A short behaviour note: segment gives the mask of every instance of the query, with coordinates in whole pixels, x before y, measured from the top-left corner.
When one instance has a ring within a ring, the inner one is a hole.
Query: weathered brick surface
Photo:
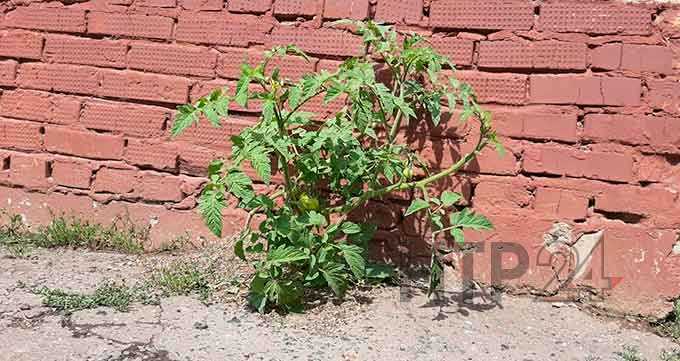
[[[210,44],[245,47],[251,44],[260,44],[265,42],[265,34],[270,30],[272,26],[270,22],[256,18],[248,17],[241,18],[224,12],[215,13],[209,12],[201,12],[197,13],[189,12],[183,12],[179,17],[175,32],[175,38],[180,41],[203,44]]]
[[[292,16],[311,16],[315,15],[319,11],[319,6],[323,3],[319,0],[275,0],[273,9],[275,15]]]
[[[15,85],[16,76],[17,70],[18,65],[16,61],[10,60],[5,61],[0,61],[0,85],[7,86],[11,86]]]
[[[143,72],[123,71],[106,70],[101,72],[101,86],[97,93],[102,96],[129,99],[147,100],[160,102],[180,104],[184,103],[188,101],[188,94],[192,81],[188,79],[178,77],[141,73]]]
[[[90,129],[117,132],[129,135],[145,137],[157,136],[161,134],[169,113],[166,109],[148,106],[130,104],[114,102],[86,102],[83,107],[80,121],[82,125]]]
[[[379,21],[389,23],[408,23],[410,24],[419,22],[422,18],[423,12],[423,0],[383,0],[378,3],[375,18]]]
[[[448,57],[448,59],[456,65],[468,65],[472,64],[474,49],[474,41],[467,39],[448,37],[433,37],[428,40],[432,47],[438,51],[441,54]]]
[[[358,20],[362,20],[368,17],[369,13],[369,0],[324,0],[324,9],[323,14],[324,18],[333,19],[337,19],[348,18]]]
[[[0,115],[8,117],[52,123],[65,124],[75,123],[79,118],[81,103],[78,99],[71,97],[42,92],[26,90],[18,90],[14,91],[6,91],[0,97]]]
[[[534,25],[534,7],[530,1],[515,1],[493,0],[488,1],[464,0],[440,0],[431,3],[430,14],[430,25],[439,28],[466,29],[529,30]]]
[[[0,118],[0,148],[10,148],[21,150],[32,150],[34,151],[42,149],[43,143],[40,124],[22,121],[9,120]]]
[[[128,63],[131,68],[135,69],[160,73],[203,76],[213,76],[217,57],[216,53],[207,48],[189,46],[167,45],[160,45],[148,43],[133,43],[128,56]]]
[[[511,104],[519,105],[526,103],[527,93],[527,76],[516,74],[507,74],[489,73],[473,71],[457,71],[453,76],[459,80],[470,84],[473,88],[478,98],[481,102]]]
[[[579,2],[569,0],[546,3],[541,5],[541,13],[539,17],[539,29],[543,30],[561,32],[581,32],[595,34],[625,33],[630,34],[647,34],[651,29],[652,14],[650,8],[623,5],[614,3],[599,3]]]
[[[36,33],[20,30],[10,30],[8,31],[0,31],[0,56],[7,57],[30,59],[40,59],[42,52],[43,43],[42,36]]]
[[[47,37],[45,43],[44,56],[45,60],[50,62],[91,65],[106,67],[120,68],[125,67],[126,63],[127,44],[121,41],[97,40],[66,36],[51,35]]]
[[[68,187],[86,189],[90,188],[92,172],[92,167],[88,164],[84,162],[56,160],[52,164],[52,177],[55,183],[59,185]]]
[[[76,9],[54,8],[33,8],[19,7],[5,15],[4,26],[10,27],[50,31],[80,33],[84,32],[86,24],[85,17],[85,11]]]
[[[256,65],[270,46],[295,44],[311,56],[310,62],[298,57],[274,58],[268,66],[295,82],[311,71],[335,71],[348,56],[362,56],[366,47],[351,25],[331,25],[333,19],[370,19],[393,24],[403,32],[416,31],[457,66],[444,72],[472,86],[482,107],[491,112],[498,137],[508,151],[504,157],[487,148],[458,175],[432,185],[433,194],[447,189],[463,193],[463,203],[489,216],[496,231],[465,233],[469,241],[517,241],[538,258],[539,245],[555,222],[567,222],[577,233],[603,230],[615,262],[605,258],[608,273],[624,275],[630,282],[609,295],[637,313],[654,308],[638,297],[642,288],[656,299],[672,299],[678,292],[655,294],[652,272],[675,274],[668,284],[678,285],[680,265],[669,266],[666,260],[679,230],[680,138],[680,29],[673,23],[678,11],[673,9],[655,13],[655,6],[612,1],[452,0],[85,0],[71,5],[30,0],[0,6],[0,187],[0,196],[26,196],[62,210],[93,212],[92,200],[134,213],[147,223],[150,210],[167,217],[152,231],[164,241],[184,233],[188,218],[201,223],[194,209],[210,160],[227,157],[232,149],[228,138],[255,124],[263,103],[254,99],[244,108],[232,103],[221,127],[215,129],[204,119],[177,138],[169,136],[177,105],[195,101],[220,87],[233,96],[243,61]],[[435,126],[425,121],[403,124],[398,138],[413,145],[422,159],[436,169],[448,168],[473,148],[480,130],[475,119],[460,123],[461,106]],[[370,248],[377,255],[428,256],[430,251],[422,240],[432,231],[401,215],[412,194],[401,192],[369,205],[355,219],[370,216],[381,228]],[[346,105],[343,96],[326,105],[318,96],[300,108],[322,121]],[[541,287],[554,273],[533,267],[530,273],[510,285]],[[245,214],[230,208],[225,211],[225,237],[241,229]],[[486,251],[475,269],[481,280],[488,278],[489,258]],[[630,249],[648,252],[644,262],[629,267]],[[387,80],[386,65],[380,65],[377,77]],[[44,209],[35,207],[26,214],[31,219]],[[599,255],[594,255],[592,267],[599,267]],[[254,170],[246,163],[245,172],[254,177]],[[261,90],[254,82],[251,91]]]
[[[118,136],[101,134],[48,126],[45,130],[45,146],[48,151],[96,159],[122,159],[124,143],[123,138]]]
[[[574,75],[531,75],[530,80],[530,98],[533,103],[558,104],[601,105],[628,106],[636,106],[640,104],[641,90],[641,84],[640,79],[620,77],[598,77]]]
[[[341,30],[333,29],[311,29],[299,28],[288,26],[281,26],[274,29],[269,39],[269,45],[278,45],[297,44],[303,50],[315,54],[342,56],[348,56],[359,55],[363,50],[363,43],[360,37]]]
[[[620,182],[630,182],[633,178],[633,159],[630,155],[615,153],[591,151],[585,151],[548,144],[544,145],[536,144],[525,150],[522,166],[525,171],[531,173],[569,176]]]
[[[98,12],[90,12],[88,15],[88,33],[146,38],[163,39],[169,39],[171,36],[174,22],[172,18],[156,16]]]
[[[480,43],[479,52],[479,60],[478,65],[483,68],[499,68],[550,69],[566,70],[570,69],[581,70],[586,68],[586,53],[587,49],[586,44],[556,41],[523,42],[503,41],[484,41]]]

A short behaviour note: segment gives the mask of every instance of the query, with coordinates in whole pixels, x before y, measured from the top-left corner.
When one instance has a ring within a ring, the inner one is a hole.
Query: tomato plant
[[[252,100],[261,103],[262,112],[258,122],[231,139],[232,150],[229,159],[213,161],[208,168],[209,180],[202,193],[198,207],[208,227],[218,236],[222,233],[222,211],[231,195],[249,215],[245,228],[235,245],[234,253],[244,260],[253,255],[255,274],[250,285],[250,304],[261,312],[272,306],[288,312],[299,310],[303,302],[304,291],[309,288],[329,288],[340,297],[351,284],[370,278],[390,277],[389,266],[367,263],[367,245],[377,227],[371,224],[358,224],[347,220],[350,211],[393,192],[413,190],[418,194],[406,211],[405,216],[422,212],[432,225],[430,293],[439,286],[442,269],[441,257],[452,250],[433,241],[437,235],[447,231],[459,242],[463,242],[463,229],[490,229],[492,224],[484,217],[458,205],[461,194],[445,191],[439,196],[430,196],[427,185],[457,173],[488,145],[502,148],[491,125],[491,114],[481,109],[470,86],[442,74],[442,69],[453,65],[429,46],[425,38],[415,34],[398,34],[393,28],[370,22],[349,22],[363,39],[366,51],[364,56],[347,59],[334,72],[324,71],[306,75],[299,81],[288,80],[269,64],[276,57],[295,56],[307,58],[306,54],[294,45],[276,47],[266,53],[262,63],[252,66],[244,64],[233,96],[219,89],[193,104],[180,106],[171,131],[174,136],[198,122],[201,115],[217,127],[226,116],[231,102],[245,108]],[[435,127],[440,123],[443,111],[452,112],[460,108],[462,122],[478,122],[479,136],[475,148],[447,168],[433,173],[406,141],[397,135],[408,122],[431,122]],[[326,103],[342,101],[342,109],[324,118],[304,110],[305,104],[319,99]],[[282,180],[274,192],[256,192],[253,181],[271,184],[273,174],[281,174]],[[388,79],[377,78],[377,63],[388,69]],[[265,215],[258,227],[251,226],[255,214]],[[255,172],[254,180],[243,171],[248,164]]]

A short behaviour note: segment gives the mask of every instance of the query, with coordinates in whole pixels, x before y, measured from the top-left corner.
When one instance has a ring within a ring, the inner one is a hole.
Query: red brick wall
[[[649,312],[663,308],[665,299],[680,294],[680,256],[671,252],[680,228],[680,65],[680,11],[663,5],[625,5],[615,1],[431,0],[125,0],[54,1],[24,0],[0,4],[0,203],[27,216],[29,221],[40,222],[49,218],[48,209],[74,211],[105,222],[121,211],[152,225],[156,244],[190,231],[194,238],[206,233],[194,211],[207,160],[228,150],[223,139],[254,122],[258,108],[236,109],[223,129],[210,129],[204,124],[173,141],[167,136],[176,105],[194,100],[217,86],[234,85],[241,60],[256,61],[268,46],[294,42],[314,57],[310,63],[288,60],[279,62],[284,74],[298,78],[304,72],[333,67],[336,61],[362,52],[361,40],[347,31],[327,28],[332,19],[369,17],[426,35],[436,48],[458,64],[457,77],[474,85],[480,100],[492,111],[509,154],[503,159],[488,151],[459,178],[445,185],[463,191],[469,204],[488,215],[496,225],[495,233],[469,234],[469,240],[518,242],[530,251],[530,273],[512,285],[539,289],[554,273],[539,264],[541,244],[555,222],[571,225],[575,241],[580,233],[604,230],[605,256],[592,258],[593,269],[604,266],[606,276],[623,276],[623,282],[610,293],[619,309]],[[406,200],[374,202],[367,209],[379,219],[381,227],[375,253],[391,259],[398,255],[412,262],[425,255],[418,220],[400,218]],[[472,130],[458,129],[454,119],[426,136],[417,129],[408,135],[416,137],[425,159],[443,168],[457,159],[447,149]],[[476,271],[482,279],[489,279],[490,244],[478,257]],[[238,211],[228,210],[225,235],[238,231],[244,216]]]

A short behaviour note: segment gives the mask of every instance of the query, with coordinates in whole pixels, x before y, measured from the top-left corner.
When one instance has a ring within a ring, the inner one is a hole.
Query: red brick
[[[639,72],[653,72],[665,74],[669,74],[673,72],[673,55],[671,49],[667,47],[646,45],[638,45],[624,44],[622,48],[621,69]]]
[[[17,79],[17,83],[24,88],[80,94],[96,94],[99,87],[100,82],[97,68],[81,66],[54,64],[32,63],[24,63],[19,68],[19,73]]]
[[[221,10],[224,5],[224,0],[179,0],[179,6],[183,9],[201,11],[212,11]]]
[[[361,38],[350,33],[341,30],[324,28],[318,29],[313,29],[299,28],[288,26],[281,26],[274,29],[268,41],[268,46],[279,45],[297,44],[302,50],[310,53],[317,54],[344,56],[353,56],[360,55],[363,51],[363,42]]]
[[[94,192],[104,192],[116,194],[125,194],[133,192],[137,188],[139,187],[139,182],[136,171],[128,169],[121,169],[103,168],[96,172],[94,182],[92,187]]]
[[[92,102],[88,101],[84,105],[81,118],[81,123],[87,128],[91,129],[118,132],[128,135],[147,137],[161,136],[169,111],[163,108],[132,104],[108,102]]]
[[[243,63],[247,63],[251,66],[255,66],[261,63],[264,59],[262,51],[233,48],[224,53],[220,54],[217,69],[217,74],[223,77],[231,79],[239,79],[241,75],[241,67]],[[305,74],[314,72],[316,67],[317,59],[312,58],[308,61],[301,57],[297,56],[287,56],[282,58],[280,57],[273,58],[269,63],[267,68],[269,74],[273,69],[278,68],[282,76],[288,78],[295,80],[299,80]]]
[[[561,69],[585,69],[586,63],[586,52],[587,48],[585,43],[577,43],[554,41],[541,41],[532,43],[526,42],[500,41],[484,41],[480,43],[479,54],[479,66],[485,68]]]
[[[344,19],[346,18],[358,20],[362,20],[367,18],[369,14],[369,0],[325,0],[323,16],[328,19]]]
[[[8,117],[38,121],[51,123],[68,124],[76,122],[80,115],[80,108],[81,104],[79,100],[70,97],[42,92],[23,90],[5,91],[0,98],[0,114]]]
[[[94,132],[86,132],[48,126],[45,131],[45,145],[48,151],[97,159],[122,159],[124,143],[123,138],[118,136],[93,133]]]
[[[141,166],[147,166],[162,170],[173,170],[177,168],[178,150],[171,144],[152,142],[144,140],[129,139],[125,151],[124,159],[129,163]]]
[[[9,12],[5,17],[4,25],[8,27],[22,28],[34,30],[39,30],[80,33],[85,32],[85,10],[57,8],[17,7],[14,11]]]
[[[467,39],[448,37],[432,37],[427,39],[433,48],[442,55],[446,56],[455,65],[471,65],[474,51],[474,41]]]
[[[653,149],[661,151],[671,151],[680,149],[680,123],[676,118],[668,117],[644,116],[612,115],[608,114],[590,114],[585,117],[584,126],[584,138],[597,141],[616,141],[628,144],[637,145],[651,145]]]
[[[207,48],[190,46],[167,45],[143,43],[133,43],[128,56],[129,68],[162,73],[183,75],[214,76],[214,70],[217,59],[217,54]]]
[[[155,173],[144,173],[141,175],[140,194],[145,199],[155,201],[173,201],[177,202],[182,200],[183,195],[180,189],[181,185],[181,180],[179,177],[167,176]]]
[[[664,79],[660,80],[652,79],[648,79],[646,82],[648,89],[646,96],[646,100],[650,105],[656,109],[660,109],[673,114],[676,115],[680,114],[680,81],[673,79]]]
[[[637,158],[637,171],[638,181],[647,182],[653,182],[667,184],[669,185],[680,184],[680,167],[677,166],[677,162],[673,162],[673,159],[665,156],[657,155],[653,155],[651,156],[645,156]]]
[[[628,182],[633,179],[633,160],[631,155],[615,153],[578,150],[552,144],[533,144],[524,151],[522,168],[525,172],[532,173],[562,175],[573,177],[581,177],[611,181]]]
[[[279,15],[294,16],[298,15],[301,16],[312,16],[316,14],[320,9],[321,3],[320,5],[319,0],[275,0],[274,3],[273,10],[275,15]]]
[[[324,70],[331,73],[337,71],[339,67],[342,63],[342,61],[330,60],[324,59],[320,59],[318,63],[317,62],[316,72],[320,72]]]
[[[441,0],[430,3],[430,26],[438,28],[465,29],[487,29],[510,30],[528,30],[534,25],[534,5],[529,1],[518,1],[490,0],[481,2],[474,0]]]
[[[615,33],[636,34],[647,34],[651,31],[652,12],[649,8],[620,4],[566,1],[561,2],[544,3],[540,5],[539,29],[543,31],[570,32],[582,32],[592,34],[611,34]]]
[[[206,121],[199,121],[198,125],[190,127],[174,139],[183,142],[187,142],[199,145],[211,147],[217,149],[228,149],[229,140],[231,136],[238,135],[244,129],[253,125],[257,122],[253,119],[241,117],[231,117],[222,122],[222,126],[218,128]]]
[[[272,4],[272,0],[232,0],[228,2],[228,7],[229,11],[233,12],[242,13],[264,13],[271,9]]]
[[[41,59],[43,43],[41,35],[35,33],[19,30],[12,30],[10,31],[4,31],[0,32],[0,56],[7,57],[31,59]]]
[[[645,187],[645,188],[623,185],[609,186],[603,189],[595,198],[595,209],[607,212],[636,214],[651,217],[664,215],[676,207],[676,203],[678,199],[678,192],[660,187]]]
[[[531,101],[535,103],[558,104],[605,105],[638,105],[640,101],[641,84],[640,79],[626,78],[597,77],[574,75],[531,75],[530,80]]]
[[[417,24],[422,19],[423,11],[423,0],[380,0],[377,5],[375,19],[381,22],[394,23],[398,23]]]
[[[478,183],[474,189],[474,193],[473,204],[476,209],[481,210],[485,213],[495,213],[502,212],[506,213],[510,210],[520,209],[526,207],[530,204],[532,198],[531,193],[524,181],[519,178],[511,178],[506,181],[490,180],[489,181],[483,180]]]
[[[229,14],[224,12],[214,13],[203,12],[195,13],[191,13],[183,12],[179,17],[176,29],[175,36],[177,40],[192,43],[226,45],[229,46],[240,46],[245,47],[251,44],[261,44],[265,42],[265,34],[271,30],[272,26],[270,21],[244,15]]]
[[[607,70],[614,70],[619,69],[621,65],[622,49],[622,44],[605,44],[590,51],[590,62],[593,68]]]
[[[50,35],[46,38],[45,45],[44,56],[46,60],[50,62],[90,65],[108,67],[125,67],[125,62],[127,50],[127,44],[121,41],[99,40],[66,36]]]
[[[0,118],[0,147],[5,148],[9,148],[25,150],[41,150],[43,144],[41,130],[42,126],[39,124],[29,122],[9,120]]]
[[[88,33],[113,35],[135,37],[161,39],[169,39],[171,38],[174,19],[166,17],[128,14],[97,12],[88,13]]]
[[[146,100],[178,104],[182,104],[188,102],[188,94],[192,81],[184,78],[163,75],[147,74],[139,72],[127,71],[102,70],[101,88],[99,90],[99,95],[121,98]]]
[[[89,188],[92,174],[92,169],[89,164],[81,162],[56,160],[52,164],[52,178],[56,184],[68,187],[87,189]]]
[[[586,219],[589,200],[588,196],[584,193],[567,190],[547,188],[538,188],[535,193],[535,200],[534,209],[544,215],[549,216],[556,217],[556,220],[579,220]]]
[[[493,123],[499,134],[515,138],[554,140],[568,142],[575,142],[578,140],[577,127],[577,114],[574,112],[564,112],[557,108],[530,107],[514,108],[500,108],[486,109],[491,111],[493,116]]]
[[[213,90],[220,89],[228,91],[235,89],[236,83],[234,82],[221,79],[216,80],[206,81],[202,81],[197,83],[191,88],[190,95],[190,102],[195,103],[199,98],[209,95]]]
[[[177,6],[177,0],[137,0],[134,4],[138,6],[149,7],[156,7],[169,8],[173,8]]]
[[[642,87],[640,79],[617,77],[604,77],[602,80],[602,91],[604,99],[604,105],[625,106],[637,106],[640,104],[641,100]]]
[[[479,101],[485,103],[496,103],[520,105],[526,103],[526,92],[527,76],[515,74],[488,73],[473,71],[456,71],[453,76],[463,82],[469,83],[475,92]]]
[[[14,86],[16,79],[17,67],[18,65],[16,61],[10,60],[5,61],[0,61],[0,85],[7,86]]]
[[[213,149],[198,146],[191,144],[184,144],[178,147],[179,151],[179,162],[180,172],[193,175],[202,176],[207,176],[207,168],[211,161],[218,158],[225,158],[227,154]]]
[[[47,178],[49,166],[47,158],[39,156],[34,156],[19,154],[11,154],[10,159],[10,177],[9,181],[12,184],[30,188],[43,190],[51,186]]]

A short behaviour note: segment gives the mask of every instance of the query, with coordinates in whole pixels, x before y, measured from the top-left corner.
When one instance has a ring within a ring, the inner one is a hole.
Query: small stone
[[[31,306],[27,304],[20,304],[19,307],[19,309],[24,311],[32,309],[31,308]]]
[[[198,321],[194,323],[194,328],[196,329],[203,330],[208,328],[208,326],[206,322],[200,321]]]

